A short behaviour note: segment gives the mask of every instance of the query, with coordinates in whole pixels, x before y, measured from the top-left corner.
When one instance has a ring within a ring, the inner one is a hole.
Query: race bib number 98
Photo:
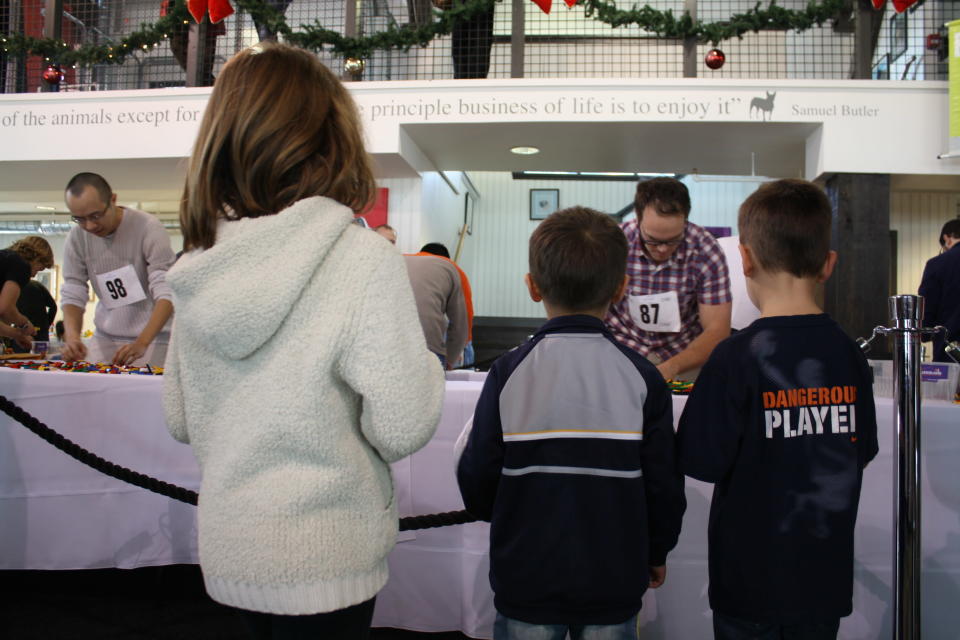
[[[645,331],[652,332],[679,332],[681,327],[678,298],[675,290],[664,293],[638,296],[630,295],[628,301],[631,318],[634,324]]]
[[[143,300],[147,297],[141,285],[133,265],[126,266],[103,274],[98,274],[95,278],[97,292],[101,303],[108,308],[113,309],[129,305]]]

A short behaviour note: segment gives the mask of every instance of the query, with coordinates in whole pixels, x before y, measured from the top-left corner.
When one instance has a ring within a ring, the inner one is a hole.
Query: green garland
[[[75,48],[63,41],[51,38],[40,39],[20,34],[0,36],[0,48],[9,55],[30,55],[43,56],[45,60],[57,63],[63,66],[87,66],[106,63],[122,64],[126,58],[137,52],[147,51],[158,45],[162,40],[178,29],[183,29],[184,22],[191,18],[184,3],[176,3],[167,14],[152,24],[142,23],[139,31],[131,33],[118,42],[109,44],[88,44]]]
[[[327,47],[335,54],[347,58],[368,58],[377,50],[397,49],[405,52],[414,46],[426,46],[436,37],[450,34],[457,22],[469,19],[492,8],[495,0],[467,0],[448,9],[434,13],[435,20],[425,25],[407,24],[400,26],[390,24],[386,30],[367,36],[349,37],[325,28],[319,23],[301,25],[302,31],[294,32],[285,21],[281,13],[260,0],[235,0],[236,6],[291,44],[313,51],[320,51]]]
[[[760,9],[760,1],[750,10],[745,13],[732,15],[728,21],[707,24],[693,21],[687,11],[677,20],[671,11],[658,11],[647,5],[640,9],[619,10],[613,2],[605,0],[580,0],[588,17],[593,17],[615,28],[628,25],[635,25],[662,38],[679,39],[693,38],[701,42],[709,42],[716,45],[722,41],[734,38],[742,38],[745,33],[764,30],[803,31],[837,17],[845,7],[845,0],[824,0],[820,2],[811,1],[804,10],[794,11],[777,6],[773,0],[767,9]]]
[[[773,0],[766,9],[760,9],[760,2],[746,13],[732,15],[728,21],[706,24],[692,19],[687,12],[677,19],[670,10],[660,11],[647,6],[621,11],[611,0],[578,0],[588,16],[614,27],[634,25],[661,38],[680,39],[692,38],[715,45],[724,40],[763,30],[803,31],[839,15],[845,6],[844,0],[812,0],[804,10],[794,11],[777,6]],[[386,30],[367,36],[348,37],[324,27],[318,22],[303,25],[295,33],[281,13],[261,0],[235,0],[236,6],[291,44],[313,51],[329,50],[333,54],[347,58],[369,58],[374,51],[394,49],[407,51],[414,46],[426,46],[436,37],[450,34],[456,23],[488,10],[495,0],[467,0],[448,9],[434,12],[435,20],[427,24],[390,25]],[[122,64],[128,56],[151,49],[171,34],[182,29],[190,17],[184,2],[172,3],[170,12],[153,24],[140,24],[141,28],[116,43],[72,47],[64,41],[50,38],[43,39],[17,34],[0,37],[0,48],[9,55],[36,55],[62,65]]]

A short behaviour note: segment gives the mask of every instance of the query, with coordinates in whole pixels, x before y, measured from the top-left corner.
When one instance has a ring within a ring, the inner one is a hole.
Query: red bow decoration
[[[552,6],[552,0],[532,0],[544,13],[549,14],[551,10]],[[578,0],[564,0],[567,6],[572,9],[576,4]]]
[[[893,0],[892,3],[897,14],[902,13],[908,9],[911,6],[917,2],[917,0]],[[885,0],[871,0],[874,8],[878,10],[883,7]]]
[[[198,24],[202,21],[205,13],[209,11],[210,23],[218,23],[235,12],[228,0],[187,0],[187,8]]]

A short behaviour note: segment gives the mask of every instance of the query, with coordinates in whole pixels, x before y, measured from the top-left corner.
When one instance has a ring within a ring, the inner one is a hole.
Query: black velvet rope
[[[4,396],[0,395],[0,410],[48,443],[80,462],[106,475],[161,495],[192,505],[197,505],[198,493],[131,470],[106,460],[87,450],[60,434],[31,415]],[[399,522],[399,529],[403,531],[439,527],[474,522],[478,520],[464,511],[454,511],[441,513],[401,518]]]

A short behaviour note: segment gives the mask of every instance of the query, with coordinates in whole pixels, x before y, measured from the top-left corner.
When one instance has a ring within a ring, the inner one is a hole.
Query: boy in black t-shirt
[[[822,190],[803,180],[781,180],[763,185],[741,205],[738,221],[748,295],[761,311],[761,319],[719,344],[704,367],[682,415],[678,431],[678,452],[682,470],[691,477],[716,484],[709,519],[709,592],[716,640],[792,638],[808,640],[836,639],[840,619],[852,612],[853,540],[863,469],[878,451],[874,402],[868,364],[856,344],[816,304],[815,289],[831,275],[837,254],[830,250],[831,207]]]

